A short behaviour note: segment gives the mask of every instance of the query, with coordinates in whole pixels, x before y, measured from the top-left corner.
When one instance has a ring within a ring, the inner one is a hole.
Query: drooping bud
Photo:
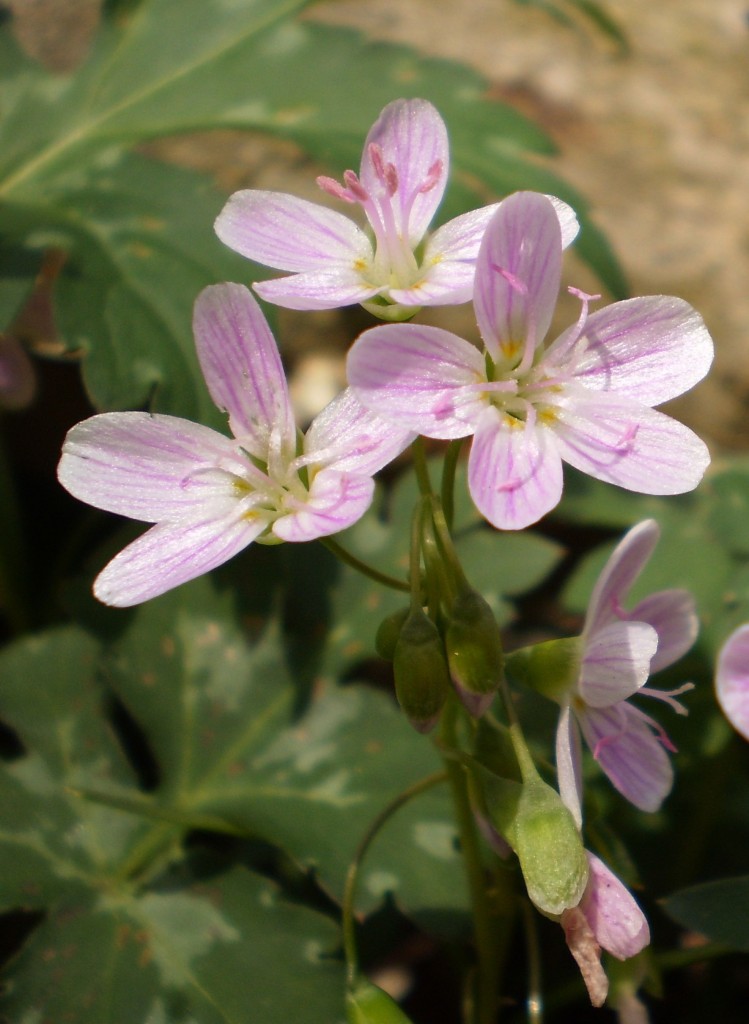
[[[579,637],[550,640],[514,651],[506,656],[506,668],[515,680],[535,690],[548,698],[562,702],[576,683],[579,673],[582,649]]]
[[[378,628],[375,638],[375,648],[380,657],[388,661],[393,661],[398,640],[405,622],[408,617],[410,609],[406,607],[384,618]]]
[[[524,782],[511,832],[508,837],[519,859],[529,897],[539,910],[556,917],[562,914],[564,910],[577,906],[584,895],[589,873],[588,863],[579,832],[572,815],[554,789],[538,777]]]
[[[499,630],[494,614],[485,599],[476,590],[466,589],[459,594],[452,607],[445,637],[445,644],[451,677],[461,700],[468,711],[475,717],[480,717],[488,708],[500,683],[504,667],[504,657]]]
[[[421,608],[410,612],[403,625],[395,647],[393,662],[396,695],[399,702],[414,728],[421,732],[428,732],[436,723],[449,691],[449,677],[442,639],[436,626]]]
[[[346,994],[346,1012],[348,1024],[411,1024],[410,1020],[391,997],[381,989],[364,979],[357,983],[355,987]]]

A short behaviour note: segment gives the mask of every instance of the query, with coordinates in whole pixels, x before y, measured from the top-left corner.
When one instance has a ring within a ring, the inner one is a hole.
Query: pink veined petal
[[[673,785],[673,769],[668,755],[649,725],[634,709],[623,701],[611,707],[603,709],[590,708],[576,712],[585,739],[602,769],[616,789],[640,810],[651,812],[657,811]]]
[[[265,300],[281,307],[300,310],[313,310],[332,309],[364,302],[385,289],[379,286],[369,286],[361,272],[352,265],[343,267],[331,266],[327,269],[257,282],[253,285],[255,291]]]
[[[749,624],[744,624],[730,635],[721,649],[717,663],[715,684],[717,699],[726,717],[731,724],[745,739],[749,740]]]
[[[581,391],[570,397],[568,408],[562,410],[554,426],[562,458],[576,468],[597,478],[636,492],[662,495],[683,493],[694,489],[700,481],[710,461],[709,451],[699,437],[682,424],[661,413],[607,392],[594,393]]]
[[[586,323],[584,334],[587,344],[579,359],[574,357],[576,378],[587,387],[595,390],[612,391],[648,406],[659,405],[687,391],[707,374],[713,358],[713,342],[700,315],[684,300],[670,296],[645,296],[617,302],[591,314]],[[550,346],[548,357],[553,360],[554,346]]]
[[[424,99],[399,99],[386,106],[368,133],[364,147],[360,177],[363,186],[372,196],[378,196],[384,188],[374,166],[370,150],[372,143],[379,148],[385,163],[393,164],[397,173],[397,190],[392,200],[398,230],[401,235],[408,238],[411,248],[415,247],[423,237],[442,198],[446,185],[449,166],[449,152],[447,132],[444,122],[434,106]],[[434,181],[433,186],[424,191],[420,191],[427,181]],[[438,164],[440,170],[435,174],[434,169]]]
[[[692,646],[699,632],[699,624],[694,597],[685,589],[670,589],[650,595],[637,604],[628,615],[632,619],[650,624],[658,634],[658,648],[651,662],[650,669],[651,674],[667,667],[679,660]]]
[[[523,348],[528,337],[536,348],[546,335],[556,305],[561,277],[562,244],[560,224],[554,207],[544,195],[530,192],[518,192],[502,201],[486,229],[477,259],[474,301],[479,328],[490,354],[495,361],[506,355]]]
[[[322,462],[341,472],[370,476],[377,472],[403,451],[415,438],[415,433],[400,428],[367,409],[357,400],[351,389],[347,388],[337,396],[315,418],[307,432],[305,440],[305,453],[312,458],[317,452]]]
[[[307,502],[296,510],[277,520],[273,525],[273,533],[281,539],[293,542],[305,542],[347,529],[361,517],[371,504],[374,491],[373,478],[339,472],[334,469],[323,469],[314,477]]]
[[[567,248],[576,238],[580,229],[579,223],[574,209],[565,202],[554,195],[546,194],[546,198],[550,201],[556,212],[560,225],[562,244],[563,249]]]
[[[641,522],[629,530],[612,552],[599,576],[592,593],[587,612],[583,634],[588,635],[610,621],[620,618],[624,615],[623,606],[630,589],[653,553],[660,535],[660,528],[655,520],[649,519]],[[640,618],[630,613],[627,618]]]
[[[404,323],[375,327],[363,333],[348,352],[347,369],[349,384],[361,403],[399,426],[431,437],[447,439],[466,436],[473,432],[474,424],[486,405],[486,399],[476,385],[486,380],[484,360],[480,352],[468,342],[440,328]]]
[[[266,461],[270,435],[273,428],[293,450],[295,435],[294,418],[288,394],[286,379],[277,345],[258,303],[247,288],[239,284],[225,283],[207,287],[198,296],[194,308],[193,323],[198,357],[211,397],[217,406],[228,413],[231,431],[252,454]]]
[[[521,529],[535,522],[559,503],[563,488],[562,467],[553,436],[547,429],[529,426],[491,407],[483,413],[477,425],[469,457],[468,484],[472,499],[481,513],[498,529]]]
[[[651,660],[658,646],[658,635],[653,627],[644,622],[630,621],[613,621],[596,630],[587,637],[578,680],[578,692],[588,706],[596,708],[605,708],[624,700],[636,692],[647,680],[650,670]]]
[[[418,292],[421,291],[422,305],[457,304],[471,300],[473,293],[476,261],[482,239],[489,221],[499,208],[498,202],[459,216],[447,222],[428,237],[422,263],[425,270],[425,279],[413,293],[408,301],[412,304],[417,304]],[[563,248],[569,245],[577,235],[579,227],[575,213],[567,204],[553,196],[546,196],[555,208],[560,224]],[[405,303],[407,293],[403,291],[390,292],[394,301]]]
[[[468,212],[452,219],[434,231],[429,237],[425,246],[424,261],[435,258],[450,261],[461,261],[474,264],[478,255],[482,239],[489,223],[501,204],[495,203]]]
[[[560,795],[563,802],[572,815],[578,828],[582,829],[582,797],[581,750],[579,730],[568,703],[561,710],[556,735],[556,757],[557,781]]]
[[[129,607],[158,596],[223,564],[252,542],[267,526],[264,520],[239,517],[236,513],[184,524],[159,523],[125,548],[103,569],[94,582],[94,594],[103,603],[118,607]]]
[[[220,493],[230,493],[232,466],[238,474],[244,465],[234,442],[209,428],[177,417],[136,412],[120,412],[94,416],[74,426],[67,435],[58,469],[58,479],[71,494],[95,507],[141,521],[156,522],[167,518],[173,520],[195,519],[207,502],[211,502]],[[220,464],[229,472],[221,473],[214,468]]]
[[[648,923],[640,908],[629,891],[611,870],[596,856],[586,850],[589,867],[589,882],[580,905],[597,941],[602,948],[620,960],[625,960],[639,953],[651,941]]]
[[[258,190],[243,190],[234,193],[229,199],[215,222],[215,230],[222,242],[245,257],[274,268],[293,272],[316,271],[337,266],[349,268],[358,260],[370,261],[373,249],[366,235],[350,218],[336,211],[294,196],[272,191]]]

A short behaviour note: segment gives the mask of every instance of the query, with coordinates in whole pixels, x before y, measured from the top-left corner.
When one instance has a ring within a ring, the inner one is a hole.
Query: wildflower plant
[[[55,574],[55,588],[17,614],[19,638],[0,653],[0,788],[8,819],[0,833],[0,893],[22,923],[0,1004],[7,1020],[234,1024],[382,1024],[497,1024],[525,1005],[529,1022],[576,1019],[582,999],[640,1021],[661,990],[660,897],[672,887],[643,853],[691,830],[672,809],[699,780],[727,731],[706,709],[703,656],[725,640],[712,610],[744,593],[719,535],[749,551],[739,527],[723,528],[737,501],[717,506],[711,489],[736,485],[721,469],[700,489],[710,456],[702,439],[659,406],[690,390],[708,373],[714,346],[700,315],[683,299],[658,295],[609,302],[570,287],[580,314],[559,333],[556,310],[569,245],[576,243],[612,293],[622,285],[580,203],[516,152],[538,137],[510,113],[499,136],[485,138],[470,119],[484,102],[469,74],[417,65],[430,98],[393,98],[388,83],[403,78],[403,50],[373,48],[310,22],[289,27],[273,0],[204,0],[189,32],[182,5],[149,0],[113,23],[86,73],[70,87],[39,80],[13,116],[51,134],[39,153],[0,146],[0,192],[13,214],[13,246],[64,240],[16,324],[55,298],[66,330],[92,318],[77,336],[92,404],[67,430],[58,464],[57,504],[30,499],[67,537],[35,552],[36,581]],[[135,212],[126,197],[138,162],[112,141],[146,137],[161,116],[176,130],[229,124],[274,129],[326,157],[325,206],[269,188],[232,194],[214,222],[200,199],[180,207],[185,177],[155,170]],[[297,423],[289,394],[285,317],[269,322],[255,295],[275,306],[312,311],[359,304],[374,324],[349,341],[346,387],[308,423]],[[746,627],[731,635],[717,663],[717,697],[729,720],[746,736]],[[377,969],[409,947],[417,930],[431,967],[413,967],[404,998]],[[471,303],[479,333],[464,337],[418,318],[422,309]],[[366,116],[342,94],[334,66],[361,73],[370,60],[373,106]],[[683,888],[664,903],[671,918],[699,931],[701,896]],[[450,197],[452,166],[481,183],[474,210]],[[86,174],[106,196],[99,223],[75,197]],[[276,92],[255,108],[238,82],[248,68]],[[41,232],[31,184],[49,203],[71,203]],[[749,943],[745,928],[714,935],[709,917],[704,931],[730,949]],[[423,983],[448,956],[444,1002]],[[143,54],[131,97],[118,76],[133,55]],[[2,552],[18,547],[11,514],[3,514]],[[0,598],[11,592],[12,557],[0,559]],[[180,290],[168,299],[169,260],[183,265]],[[69,168],[97,149],[103,153],[68,181]],[[194,81],[189,110],[172,84]],[[322,119],[332,127],[317,151],[312,142]],[[338,57],[330,66],[311,74],[323,50]],[[74,131],[54,136],[58,108]],[[258,281],[257,263],[287,275]],[[167,239],[186,222],[185,247]],[[120,264],[105,247],[124,238]],[[109,282],[97,305],[91,281]],[[662,705],[678,713],[664,731]]]

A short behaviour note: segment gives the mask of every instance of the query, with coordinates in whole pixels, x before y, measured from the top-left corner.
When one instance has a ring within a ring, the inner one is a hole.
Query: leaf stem
[[[411,800],[434,786],[446,781],[448,774],[445,770],[432,774],[418,781],[396,796],[374,819],[359,843],[347,872],[342,905],[342,923],[343,939],[348,985],[353,986],[357,980],[359,969],[356,936],[355,898],[360,868],[367,851],[382,828],[399,809]]]

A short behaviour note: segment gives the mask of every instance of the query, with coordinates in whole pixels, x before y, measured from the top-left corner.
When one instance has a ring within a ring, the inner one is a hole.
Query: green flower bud
[[[588,864],[580,835],[572,815],[554,789],[537,777],[523,784],[511,833],[508,837],[518,856],[530,899],[540,910],[549,915],[558,916],[566,909],[577,906],[582,898],[588,879]]]
[[[450,674],[462,701],[470,713],[479,718],[487,709],[500,683],[504,667],[504,658],[499,630],[494,614],[485,599],[476,591],[466,589],[460,593],[453,605],[445,639]]]
[[[395,1001],[381,989],[366,980],[362,980],[357,983],[355,988],[347,993],[346,1000],[346,1011],[348,1024],[411,1024],[410,1020],[403,1012]]]
[[[420,608],[410,612],[402,628],[395,647],[393,663],[396,694],[398,701],[414,727],[421,732],[428,732],[436,723],[449,691],[449,679],[442,639],[435,624]]]
[[[410,609],[406,607],[384,618],[378,628],[375,639],[375,648],[378,654],[387,661],[393,661],[397,642],[404,624],[409,614]]]
[[[575,685],[579,674],[581,651],[581,643],[579,637],[550,640],[542,643],[520,649],[509,654],[506,659],[506,669],[513,678],[549,698],[561,702]]]

